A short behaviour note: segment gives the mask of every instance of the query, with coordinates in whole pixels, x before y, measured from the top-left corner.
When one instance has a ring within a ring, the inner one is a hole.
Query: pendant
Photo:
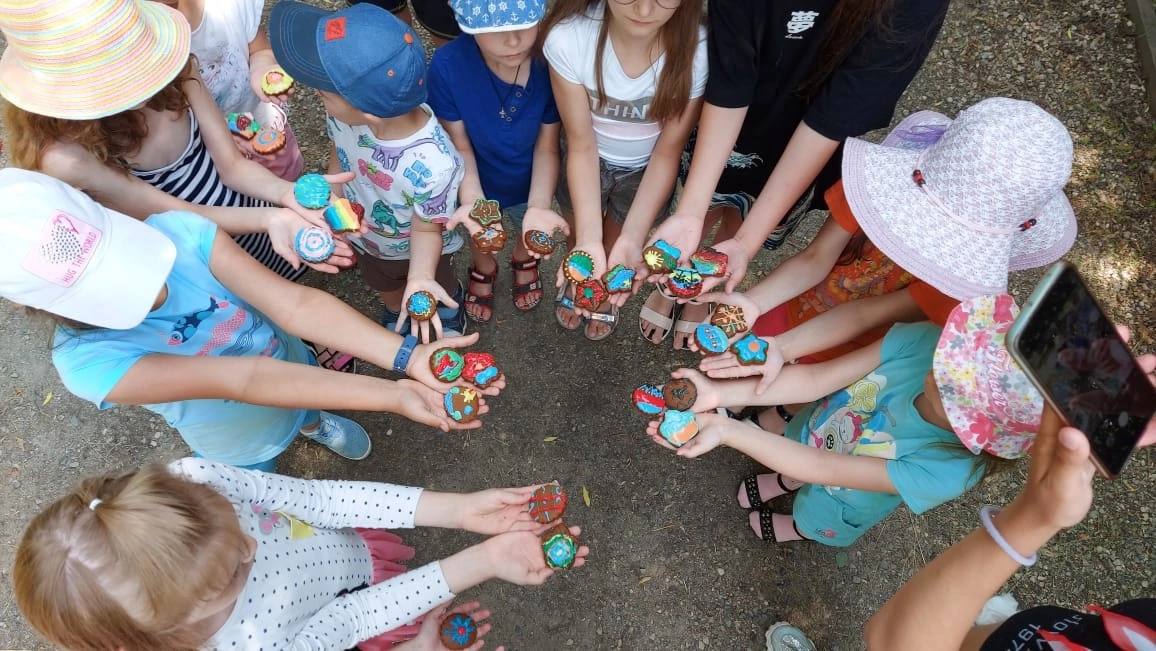
[[[507,118],[507,114],[504,108],[502,108],[499,112],[499,117],[504,120]]]

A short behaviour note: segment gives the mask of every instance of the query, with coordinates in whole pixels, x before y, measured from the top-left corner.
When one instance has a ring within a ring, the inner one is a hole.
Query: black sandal
[[[515,308],[522,312],[527,312],[535,308],[540,304],[543,294],[543,286],[538,272],[539,264],[539,259],[533,257],[523,261],[518,261],[511,258],[510,265],[514,273],[531,271],[535,273],[535,280],[528,283],[518,284],[514,283],[511,291]],[[519,299],[524,299],[535,290],[539,292],[538,300],[528,307],[523,308],[518,304]]]
[[[741,485],[745,490],[749,504],[748,509],[751,510],[759,509],[764,503],[758,487],[758,477],[761,475],[754,475],[746,478]],[[781,473],[774,472],[768,474],[773,474],[779,486],[783,491],[782,495],[777,495],[772,499],[796,492],[800,489],[798,488],[790,489],[783,480]]]
[[[762,509],[759,513],[759,520],[761,539],[765,542],[772,542],[776,543],[780,542],[777,538],[774,532],[773,518],[774,512],[768,509]],[[796,523],[792,519],[792,526],[799,537],[803,540],[810,540],[800,532]]]
[[[489,317],[482,320],[466,309],[466,316],[476,323],[486,323],[494,317],[494,288],[496,284],[497,270],[490,274],[483,274],[471,266],[469,270],[470,283],[468,285],[465,300],[466,305],[476,305],[489,308],[490,312]],[[472,289],[474,283],[490,285],[490,293],[483,295],[475,293]]]

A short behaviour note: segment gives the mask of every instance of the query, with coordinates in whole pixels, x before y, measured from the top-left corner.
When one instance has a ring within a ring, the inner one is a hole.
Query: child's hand
[[[479,534],[494,535],[512,531],[525,531],[539,528],[538,524],[531,518],[528,507],[529,500],[538,486],[535,485],[517,488],[491,489],[461,495],[459,512],[461,529]]]
[[[289,262],[297,270],[303,262],[297,254],[294,245],[297,232],[302,229],[312,227],[312,223],[302,218],[301,214],[285,208],[266,207],[265,229],[275,252]],[[335,246],[334,253],[325,261],[318,263],[303,263],[316,270],[327,273],[336,273],[345,268],[353,267],[354,261],[354,253],[350,245],[345,241],[334,237]],[[329,230],[324,224],[320,227]]]
[[[714,449],[723,444],[723,437],[729,427],[743,425],[726,416],[713,412],[695,414],[699,429],[699,433],[680,448],[673,446],[662,437],[658,430],[660,421],[655,419],[648,424],[647,433],[653,441],[670,450],[675,450],[677,455],[686,458],[696,458]]]
[[[687,266],[689,262],[689,258],[697,249],[702,239],[702,233],[704,225],[704,215],[697,216],[681,212],[668,216],[655,230],[653,235],[646,245],[650,246],[660,239],[679,249],[683,253],[678,265]],[[655,277],[655,281],[664,281],[664,277]]]
[[[762,313],[758,305],[744,293],[736,292],[708,292],[700,295],[695,300],[702,303],[726,304],[741,309],[743,318],[748,328],[752,328]],[[745,332],[732,337],[732,342],[745,334]]]
[[[763,364],[753,365],[741,365],[732,351],[728,351],[720,355],[707,356],[700,362],[699,369],[713,379],[729,379],[749,377],[759,374],[760,378],[755,389],[756,395],[762,395],[777,378],[785,363],[780,346],[774,337],[762,337],[768,343],[767,358]],[[692,343],[692,349],[697,350],[697,346]]]
[[[424,615],[419,633],[416,637],[393,647],[397,651],[448,651],[441,641],[440,634],[441,622],[448,616],[454,614],[464,614],[470,616],[478,625],[477,638],[474,644],[464,649],[464,651],[476,651],[484,646],[484,638],[491,630],[491,624],[482,622],[491,616],[491,611],[480,608],[480,602],[474,601],[452,607],[449,601],[436,607]],[[499,646],[495,651],[504,651],[504,647]]]
[[[540,535],[553,525],[544,525],[534,530],[505,533],[491,538],[483,543],[489,560],[492,572],[495,577],[517,585],[537,585],[542,583],[556,572],[546,565]],[[585,564],[589,551],[588,546],[580,545],[573,568],[578,568]],[[572,526],[568,529],[576,538],[581,532],[580,527]]]
[[[606,264],[607,270],[619,264],[635,270],[635,278],[630,292],[611,293],[609,302],[620,307],[635,293],[639,290],[643,283],[643,279],[648,270],[642,263],[642,243],[621,234],[610,251]]]
[[[696,399],[689,411],[697,413],[712,412],[722,405],[722,389],[726,385],[712,380],[696,370],[687,368],[679,368],[671,373],[671,378],[690,380],[695,386],[697,393]]]
[[[306,209],[296,201],[292,183],[286,183],[286,189],[280,197],[279,203],[285,208],[300,214],[303,218],[315,226],[329,228],[324,216],[324,209]],[[340,188],[342,184],[352,181],[354,177],[353,172],[339,172],[334,174],[328,174],[322,175],[331,186]],[[328,202],[333,203],[341,196],[332,191]],[[363,220],[361,232],[366,232],[366,228]]]
[[[734,292],[745,277],[750,261],[750,256],[743,245],[737,240],[733,238],[717,244],[712,247],[728,256],[728,275],[721,277],[709,277],[704,279],[703,292],[708,291],[725,281],[725,292]]]
[[[408,301],[410,296],[419,291],[426,291],[433,295],[437,302],[456,309],[460,306],[435,279],[410,278],[407,283],[403,297],[401,313],[395,328],[396,332],[401,333],[408,318],[410,322],[410,334],[418,336],[421,342],[426,343],[431,342],[430,333],[431,325],[435,335],[433,339],[441,339],[443,335],[442,323],[436,309],[431,319],[424,321],[420,321],[410,318],[408,311]]]
[[[418,423],[424,424],[446,432],[453,430],[475,429],[482,426],[481,420],[477,419],[467,423],[457,423],[445,411],[443,394],[413,380],[403,379],[397,381],[398,399],[398,414]],[[478,416],[483,416],[489,411],[484,399],[479,400]]]
[[[471,236],[485,229],[475,220],[469,216],[473,203],[467,204],[463,202],[453,213],[445,224],[445,231],[453,231],[457,226],[464,225],[467,231]]]
[[[296,83],[284,95],[273,97],[266,95],[263,89],[263,81],[267,73],[271,70],[280,68],[273,57],[271,49],[253,54],[250,60],[250,84],[253,91],[261,101],[268,102],[283,106],[288,103],[288,99],[295,95],[297,88]],[[269,56],[260,56],[267,52]]]
[[[600,279],[607,269],[606,264],[606,258],[603,246],[598,242],[579,242],[574,245],[574,250],[580,250],[588,253],[591,257],[593,264],[593,272],[592,277]],[[569,281],[564,274],[564,269],[565,265],[560,264],[556,274],[556,288],[561,291]],[[573,311],[580,316],[589,317],[591,312],[575,306]]]
[[[562,217],[552,210],[540,208],[528,207],[524,216],[521,236],[532,230],[538,230],[553,235],[556,230],[560,230],[568,237],[571,233],[570,225]],[[551,255],[542,255],[527,249],[529,255],[535,258],[549,258]]]
[[[444,395],[451,386],[473,387],[486,396],[497,396],[506,385],[504,376],[497,380],[484,389],[477,388],[462,379],[452,383],[444,383],[436,378],[430,368],[429,359],[435,351],[444,348],[463,349],[476,343],[481,336],[476,332],[466,336],[442,339],[434,343],[421,344],[415,347],[407,371],[408,376]]]

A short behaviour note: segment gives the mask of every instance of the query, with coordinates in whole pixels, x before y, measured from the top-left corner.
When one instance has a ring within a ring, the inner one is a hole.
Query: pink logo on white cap
[[[71,287],[81,276],[94,255],[102,236],[101,230],[88,223],[63,212],[57,212],[46,224],[41,234],[39,242],[31,248],[22,263],[22,267],[30,273],[48,282],[64,287]]]

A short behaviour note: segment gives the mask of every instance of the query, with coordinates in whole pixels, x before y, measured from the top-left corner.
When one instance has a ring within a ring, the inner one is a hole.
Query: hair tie
[[[88,503],[88,508],[94,512],[98,506],[103,503],[103,500],[99,498],[95,498]]]

